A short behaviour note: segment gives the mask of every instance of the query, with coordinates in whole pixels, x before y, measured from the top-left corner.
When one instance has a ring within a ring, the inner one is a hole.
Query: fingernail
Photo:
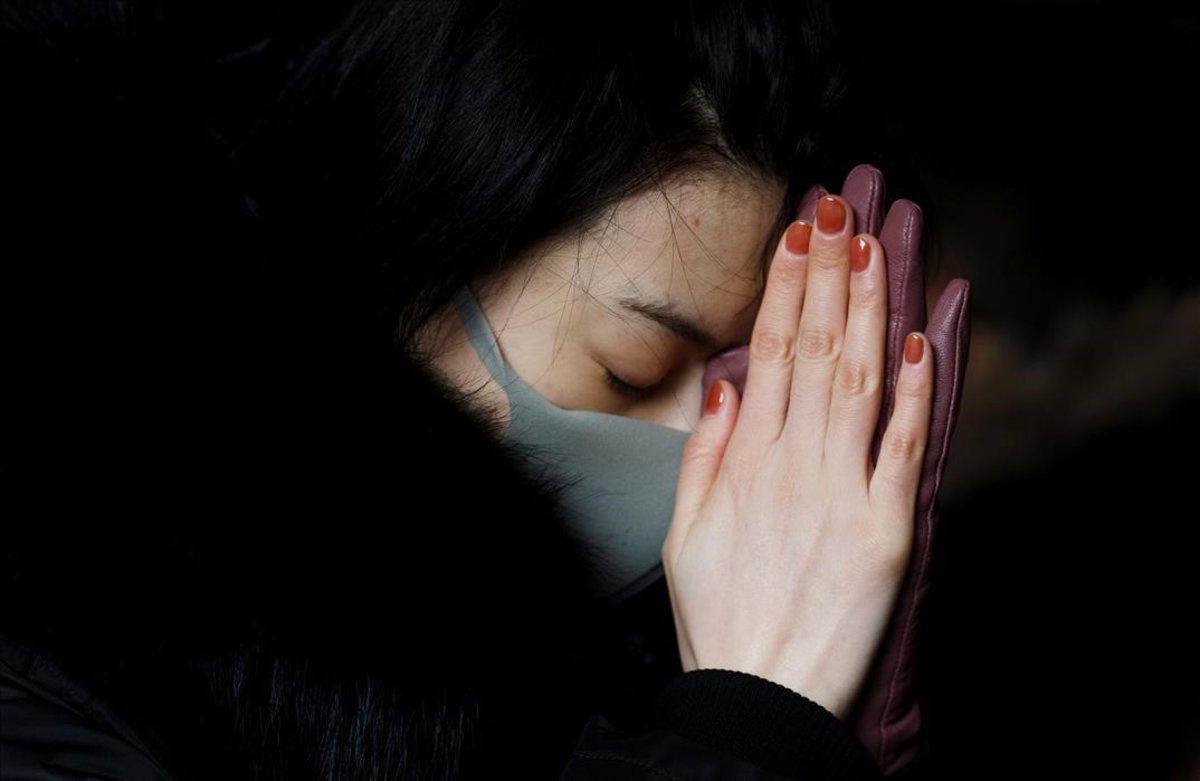
[[[918,333],[914,332],[907,337],[905,345],[904,356],[907,363],[914,364],[920,362],[924,349],[924,340]]]
[[[845,225],[845,209],[841,202],[831,196],[826,196],[819,201],[817,212],[817,225],[820,230],[826,233],[839,233]]]
[[[716,380],[710,387],[706,400],[703,413],[705,417],[715,415],[727,398],[721,380]]]
[[[795,221],[788,226],[785,236],[785,244],[786,248],[791,254],[800,255],[806,254],[808,251],[811,232],[811,225],[802,221]]]
[[[853,272],[860,272],[868,267],[870,260],[871,251],[869,242],[863,237],[859,235],[851,244],[850,252],[851,268]]]

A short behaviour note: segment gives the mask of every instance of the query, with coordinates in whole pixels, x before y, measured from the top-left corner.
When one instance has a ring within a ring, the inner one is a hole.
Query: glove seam
[[[953,320],[955,324],[954,361],[951,388],[947,411],[947,424],[942,436],[929,505],[923,516],[923,531],[925,538],[921,559],[914,571],[916,581],[925,572],[931,553],[933,526],[931,520],[936,504],[954,426],[952,422],[956,419],[955,401],[958,395],[960,383],[961,346],[963,333],[961,315],[966,299],[965,295],[960,297]],[[889,753],[894,747],[885,740],[884,722],[893,704],[898,668],[893,670],[889,680],[888,694],[879,724],[881,765],[886,767],[892,758]],[[918,600],[917,583],[913,582],[913,599],[905,619],[899,647],[905,648],[913,624]]]

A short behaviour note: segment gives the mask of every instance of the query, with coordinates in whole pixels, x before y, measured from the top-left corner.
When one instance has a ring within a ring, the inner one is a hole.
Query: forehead
[[[698,321],[725,344],[748,338],[766,267],[775,244],[776,225],[784,195],[783,186],[743,177],[707,177],[676,181],[623,200],[591,228],[579,244],[576,273],[584,275],[580,283],[590,295],[603,300],[632,296],[666,303]]]

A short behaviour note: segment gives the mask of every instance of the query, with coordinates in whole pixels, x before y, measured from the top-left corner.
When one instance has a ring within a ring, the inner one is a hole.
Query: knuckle
[[[882,306],[885,302],[885,297],[881,286],[874,284],[865,283],[855,287],[853,294],[853,302],[856,307],[860,309],[869,310]]]
[[[801,332],[798,339],[797,352],[804,359],[814,361],[830,360],[835,356],[837,348],[837,341],[832,333],[827,329],[819,327],[805,327]]]
[[[906,464],[912,463],[919,456],[920,442],[917,437],[906,431],[892,431],[885,436],[882,443],[882,447],[885,453],[890,459]]]
[[[810,263],[816,268],[825,271],[834,271],[841,270],[847,263],[846,253],[834,246],[820,246],[813,249],[810,255]]]
[[[790,259],[777,259],[771,265],[769,280],[776,288],[781,288],[789,291],[799,289],[806,281],[807,268],[804,262]]]
[[[896,390],[897,396],[913,400],[922,400],[930,396],[932,392],[932,383],[925,379],[919,378],[911,378],[897,383]]]
[[[840,394],[850,397],[866,397],[876,392],[879,382],[873,378],[873,374],[862,361],[844,359],[840,362],[835,375],[835,387]]]
[[[786,363],[792,359],[792,345],[791,341],[775,330],[761,329],[753,333],[749,353],[752,359],[768,364]]]

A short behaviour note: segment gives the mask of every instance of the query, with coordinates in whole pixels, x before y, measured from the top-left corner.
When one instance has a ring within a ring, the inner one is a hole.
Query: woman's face
[[[747,179],[709,178],[676,184],[626,199],[587,233],[549,242],[532,249],[491,285],[471,285],[508,362],[527,384],[555,406],[621,414],[690,432],[701,410],[701,380],[707,360],[715,353],[748,341],[758,306],[762,278],[777,238],[773,233],[784,193],[783,186]],[[507,399],[487,373],[456,320],[434,353],[436,366],[469,390],[482,386],[486,402],[497,406],[507,421]]]

